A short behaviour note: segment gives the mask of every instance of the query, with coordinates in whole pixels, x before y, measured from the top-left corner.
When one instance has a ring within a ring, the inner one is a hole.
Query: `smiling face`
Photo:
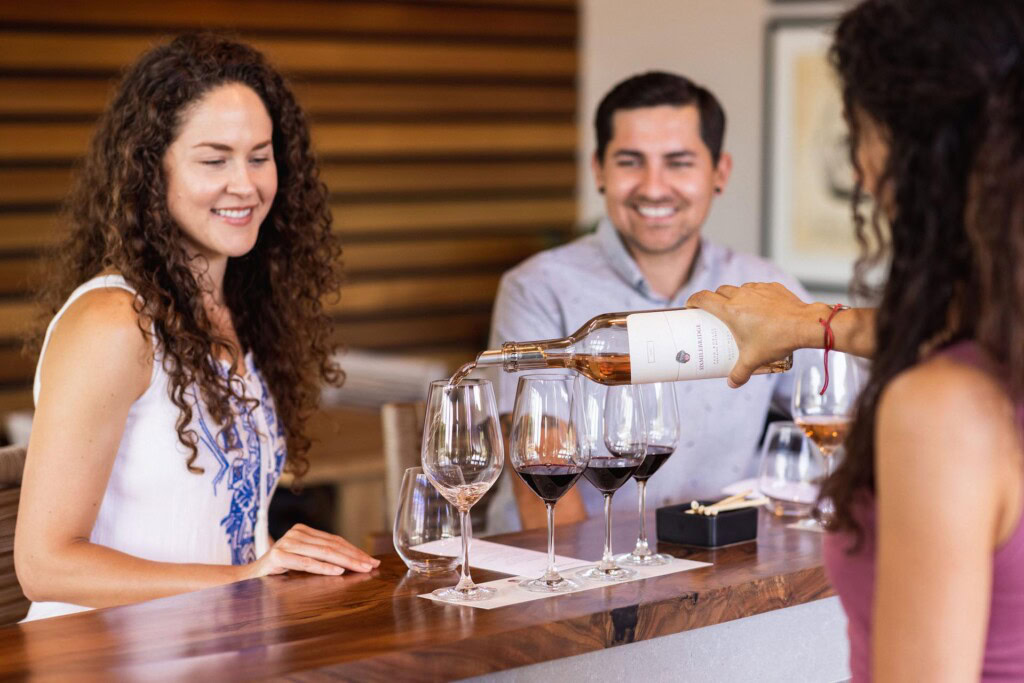
[[[709,211],[716,188],[724,189],[731,169],[731,158],[723,152],[717,164],[712,159],[710,151],[701,138],[699,112],[694,105],[679,106],[663,105],[618,111],[613,115],[613,134],[606,149],[604,159],[593,159],[592,167],[598,187],[603,187],[607,215],[632,251],[648,254],[672,254],[697,237]]]
[[[270,210],[277,188],[277,175],[272,146],[272,122],[261,99],[251,88],[236,83],[215,87],[186,111],[178,136],[170,145],[164,157],[164,165],[167,176],[169,212],[186,236],[188,253],[205,257],[211,265],[247,254],[256,243],[260,226]]]

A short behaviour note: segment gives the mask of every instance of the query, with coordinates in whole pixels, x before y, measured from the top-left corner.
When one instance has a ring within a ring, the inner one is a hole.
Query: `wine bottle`
[[[593,318],[572,335],[561,339],[503,343],[502,348],[482,351],[473,362],[461,367],[451,381],[455,384],[475,367],[500,366],[507,372],[546,368],[566,368],[576,370],[593,381],[608,385],[645,383],[727,377],[740,355],[734,336],[724,323],[706,311],[686,308],[628,313],[606,313]],[[792,354],[785,359],[760,367],[754,374],[783,372],[792,368]]]

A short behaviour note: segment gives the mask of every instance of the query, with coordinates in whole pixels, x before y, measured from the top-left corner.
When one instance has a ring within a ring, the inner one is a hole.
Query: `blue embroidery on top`
[[[286,445],[286,440],[283,425],[278,422],[272,398],[262,376],[258,373],[254,374],[259,380],[261,388],[261,402],[267,429],[276,436],[276,447],[273,454],[274,458],[272,465],[266,475],[266,494],[270,495],[283,469],[287,454]]]
[[[196,413],[198,417],[198,422],[203,434],[199,437],[200,441],[216,459],[218,463],[218,471],[212,482],[214,497],[217,493],[217,487],[229,469],[229,463],[222,450],[217,444],[216,438],[210,431],[206,423],[196,392],[193,390],[194,405],[197,406]],[[233,425],[232,429],[236,429]]]
[[[198,422],[201,432],[200,441],[218,462],[219,470],[213,480],[214,496],[222,480],[227,476],[226,488],[231,492],[228,514],[219,521],[226,533],[234,566],[256,561],[255,537],[258,515],[263,494],[260,489],[262,445],[256,418],[258,408],[232,397],[231,404],[234,420],[228,428],[214,433],[207,424],[207,418],[195,392]],[[283,443],[283,433],[275,414],[269,392],[259,373],[255,373],[261,384],[262,394],[260,402],[274,452],[273,462],[268,464],[266,493],[267,497],[282,470],[286,452]],[[251,366],[247,370],[255,372]]]

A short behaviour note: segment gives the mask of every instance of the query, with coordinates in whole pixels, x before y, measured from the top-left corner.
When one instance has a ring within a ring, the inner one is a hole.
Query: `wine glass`
[[[503,443],[492,386],[488,380],[465,379],[455,386],[448,379],[431,382],[427,401],[421,453],[423,470],[436,489],[459,510],[462,542],[462,573],[457,586],[435,590],[433,594],[441,599],[451,601],[468,601],[486,599],[493,596],[495,589],[475,585],[471,579],[469,565],[469,547],[472,533],[469,510],[489,489],[498,478],[504,462]]]
[[[861,370],[851,355],[832,351],[828,356],[827,385],[825,363],[808,365],[798,374],[794,386],[792,400],[792,415],[795,422],[817,446],[824,459],[826,479],[834,470],[835,452],[843,443],[853,417],[855,403],[861,384]],[[811,514],[826,525],[835,512],[831,500],[820,500]]]
[[[772,422],[768,427],[761,449],[758,482],[758,491],[772,502],[768,508],[777,516],[800,516],[809,513],[818,497],[819,485],[823,472],[823,464],[801,427],[792,422]]]
[[[615,557],[620,564],[640,566],[654,566],[663,565],[671,561],[672,555],[652,553],[648,545],[646,529],[645,504],[646,481],[665,463],[675,450],[680,432],[676,393],[672,384],[662,383],[638,385],[645,417],[646,441],[645,456],[641,464],[632,475],[638,484],[640,527],[638,539],[633,552]]]
[[[544,503],[547,511],[548,566],[541,578],[521,581],[519,585],[527,590],[549,593],[567,592],[580,588],[579,584],[560,575],[555,567],[554,538],[554,505],[574,485],[585,469],[590,453],[581,447],[581,431],[582,417],[580,401],[575,390],[575,380],[572,376],[526,375],[519,378],[513,413],[509,444],[511,462],[516,472]]]
[[[607,453],[592,453],[583,476],[604,495],[605,542],[603,555],[600,564],[578,573],[579,577],[601,581],[619,581],[635,576],[635,571],[617,565],[612,555],[611,542],[611,504],[613,495],[633,474],[643,461],[646,453],[646,433],[644,413],[639,388],[633,384],[608,387],[603,414],[603,431],[604,443]]]
[[[456,526],[457,519],[453,508],[431,483],[421,467],[412,467],[404,471],[399,496],[399,504],[393,527],[393,542],[397,553],[411,571],[429,576],[445,573],[454,570],[459,561],[456,552],[458,530]]]

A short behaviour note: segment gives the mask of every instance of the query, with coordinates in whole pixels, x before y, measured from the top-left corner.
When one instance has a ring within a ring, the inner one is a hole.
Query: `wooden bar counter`
[[[325,577],[297,574],[263,578],[129,606],[92,611],[0,629],[0,678],[243,680],[278,676],[294,680],[347,680],[436,681],[483,675],[716,625],[829,597],[832,593],[821,564],[821,534],[790,530],[762,511],[758,540],[712,551],[660,543],[660,550],[685,558],[714,563],[709,567],[490,610],[437,603],[416,595],[457,581],[455,573],[431,580],[408,574],[397,555],[387,554],[372,574]],[[603,519],[557,528],[556,552],[586,559],[599,558],[603,540]],[[545,531],[539,530],[488,539],[544,551]],[[615,525],[615,549],[627,552],[636,537],[637,519],[623,518]],[[473,570],[476,582],[502,578],[503,574]]]

